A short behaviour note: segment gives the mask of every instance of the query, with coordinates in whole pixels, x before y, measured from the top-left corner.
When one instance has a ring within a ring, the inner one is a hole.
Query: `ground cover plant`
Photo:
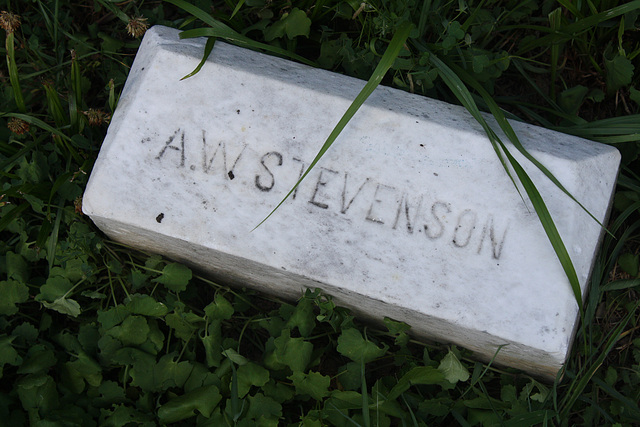
[[[0,424],[45,426],[226,425],[380,426],[401,425],[632,425],[640,423],[640,261],[640,168],[640,1],[413,1],[371,2],[339,1],[195,0],[189,3],[215,20],[207,23],[178,1],[2,1],[0,21],[4,34],[0,125]],[[611,219],[594,271],[582,321],[562,378],[550,385],[520,372],[474,361],[464,349],[413,340],[408,326],[385,318],[383,327],[363,324],[318,291],[310,290],[297,301],[286,302],[246,289],[227,288],[157,255],[136,252],[104,237],[81,212],[82,192],[145,28],[156,23],[192,31],[209,27],[241,44],[263,43],[269,52],[368,80],[399,30],[412,28],[382,83],[457,104],[464,85],[480,109],[504,108],[504,115],[617,146],[624,156]]]

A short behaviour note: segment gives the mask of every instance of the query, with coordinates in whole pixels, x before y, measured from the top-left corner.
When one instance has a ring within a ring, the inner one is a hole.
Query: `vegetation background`
[[[21,0],[0,0],[0,22],[5,32],[0,116],[0,425],[14,426],[295,425],[309,426],[472,425],[638,425],[640,418],[639,178],[640,130],[640,1],[566,0],[281,1]],[[195,275],[189,268],[154,255],[137,252],[106,239],[81,212],[82,192],[144,31],[155,23],[185,29],[211,28],[219,35],[245,45],[263,44],[270,52],[368,80],[397,33],[408,27],[412,24],[397,57],[391,63],[382,83],[453,103],[469,97],[483,110],[500,106],[507,116],[617,146],[624,155],[609,230],[596,263],[577,338],[561,379],[549,385],[521,372],[476,362],[463,349],[413,341],[407,325],[385,318],[383,329],[363,325],[321,293],[311,290],[292,304],[246,289],[230,289]]]

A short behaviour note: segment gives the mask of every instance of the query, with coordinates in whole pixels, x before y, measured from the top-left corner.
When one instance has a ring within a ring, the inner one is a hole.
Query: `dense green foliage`
[[[441,0],[370,2],[344,1],[191,0],[197,9],[178,8],[171,2],[152,1],[2,0],[0,23],[5,31],[0,114],[0,424],[13,426],[256,425],[350,426],[427,425],[570,425],[637,424],[640,420],[640,273],[639,269],[640,235],[640,1]],[[366,326],[317,291],[308,291],[298,302],[285,302],[245,289],[229,289],[159,256],[133,251],[105,238],[81,212],[82,193],[145,27],[160,24],[191,30],[205,28],[246,47],[261,43],[266,51],[365,79],[370,77],[399,28],[410,22],[413,27],[382,83],[458,104],[467,86],[473,102],[486,111],[499,104],[505,115],[618,146],[624,156],[609,231],[595,266],[583,319],[562,379],[547,385],[523,373],[473,361],[464,349],[413,342],[408,326],[386,318],[379,326]]]

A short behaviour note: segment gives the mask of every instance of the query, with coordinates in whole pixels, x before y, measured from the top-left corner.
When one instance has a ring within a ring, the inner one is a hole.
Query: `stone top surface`
[[[432,337],[455,341],[491,356],[501,342],[538,349],[559,365],[566,357],[576,323],[578,308],[566,277],[529,201],[523,202],[503,168],[483,130],[463,108],[385,87],[378,88],[346,127],[334,145],[286,203],[259,228],[252,230],[290,190],[365,82],[217,42],[207,63],[197,75],[181,81],[200,62],[204,43],[202,39],[179,40],[177,30],[155,26],[147,32],[123,92],[83,199],[83,210],[110,236],[136,245],[133,229],[178,240],[195,248],[206,248],[250,262],[248,269],[267,265],[287,274],[338,287],[390,307],[425,314]],[[601,221],[606,217],[617,173],[619,153],[611,147],[518,122],[511,122],[525,147],[551,171],[575,197]],[[584,292],[602,229],[576,204],[564,195],[507,142],[507,146],[526,169],[544,197],[576,268]],[[492,338],[478,344],[457,329],[478,331]],[[301,285],[285,292],[299,295]],[[494,348],[477,350],[490,341]],[[147,248],[163,253],[163,247]]]

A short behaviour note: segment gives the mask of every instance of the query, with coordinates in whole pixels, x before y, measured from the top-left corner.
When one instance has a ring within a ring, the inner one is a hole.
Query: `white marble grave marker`
[[[482,359],[492,358],[500,345],[507,344],[498,354],[497,362],[552,379],[567,357],[577,322],[577,305],[564,273],[532,207],[521,200],[481,128],[463,108],[384,87],[377,89],[291,198],[263,226],[251,231],[277,204],[293,186],[365,82],[217,42],[209,60],[197,75],[181,81],[202,59],[203,39],[179,40],[177,30],[156,26],[146,32],[84,195],[83,210],[111,238],[139,248],[161,253],[209,272],[219,280],[297,299],[305,287],[321,288],[360,315],[379,320],[386,316],[409,323],[416,334],[473,349]],[[607,215],[620,156],[614,148],[533,126],[512,122],[524,145],[602,222]],[[512,149],[542,193],[575,265],[584,293],[601,234],[599,225]]]

